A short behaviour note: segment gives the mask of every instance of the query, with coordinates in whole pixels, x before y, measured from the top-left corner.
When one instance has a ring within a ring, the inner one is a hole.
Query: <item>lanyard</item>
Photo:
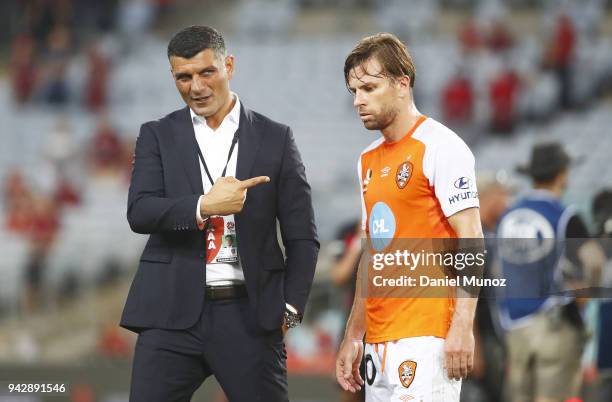
[[[239,137],[238,130],[234,134],[230,148],[225,166],[222,172],[221,177],[225,176],[228,165]],[[200,148],[198,143],[197,150],[198,154],[207,176],[211,184],[214,185],[214,182],[208,168]]]

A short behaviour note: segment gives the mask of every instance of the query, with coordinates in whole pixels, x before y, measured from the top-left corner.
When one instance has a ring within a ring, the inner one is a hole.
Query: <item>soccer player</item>
[[[354,105],[364,126],[370,130],[379,130],[383,135],[362,152],[357,166],[362,189],[362,236],[368,240],[417,238],[421,239],[456,238],[482,239],[478,197],[475,182],[475,160],[468,147],[454,132],[435,120],[419,113],[413,101],[415,67],[405,45],[392,34],[382,33],[361,40],[346,58],[344,69],[345,81],[354,98]],[[355,392],[365,384],[359,373],[359,365],[364,353],[363,339],[365,334],[366,401],[459,401],[461,381],[472,370],[474,348],[473,321],[477,298],[471,297],[409,297],[401,298],[363,297],[361,282],[364,266],[360,264],[354,301],[336,363],[336,379],[344,389]]]

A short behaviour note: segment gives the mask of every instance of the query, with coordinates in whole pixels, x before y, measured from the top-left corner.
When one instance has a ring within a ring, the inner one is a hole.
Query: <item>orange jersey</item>
[[[362,226],[370,241],[382,241],[388,244],[395,239],[418,239],[451,238],[457,237],[446,218],[466,208],[478,207],[478,197],[475,185],[474,158],[466,144],[452,131],[431,118],[421,117],[407,135],[397,142],[389,143],[382,138],[374,142],[361,153],[358,170],[362,189]],[[366,343],[377,343],[417,336],[433,336],[445,338],[451,321],[455,300],[453,296],[445,298],[418,297],[398,298],[369,297],[366,301]]]

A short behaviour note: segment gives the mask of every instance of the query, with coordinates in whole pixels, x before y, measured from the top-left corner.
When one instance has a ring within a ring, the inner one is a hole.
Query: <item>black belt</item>
[[[238,285],[233,285],[211,286],[205,286],[205,296],[206,300],[217,300],[234,299],[243,298],[247,297],[247,293],[246,286],[242,284]]]

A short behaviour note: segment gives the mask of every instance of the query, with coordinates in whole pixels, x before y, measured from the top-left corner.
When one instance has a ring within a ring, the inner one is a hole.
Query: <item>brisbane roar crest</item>
[[[413,166],[411,162],[405,162],[398,166],[396,177],[396,183],[399,189],[403,189],[409,181],[412,175],[413,170]]]
[[[410,360],[402,362],[399,366],[398,371],[400,381],[402,385],[406,388],[410,386],[414,379],[416,373],[417,363]]]

